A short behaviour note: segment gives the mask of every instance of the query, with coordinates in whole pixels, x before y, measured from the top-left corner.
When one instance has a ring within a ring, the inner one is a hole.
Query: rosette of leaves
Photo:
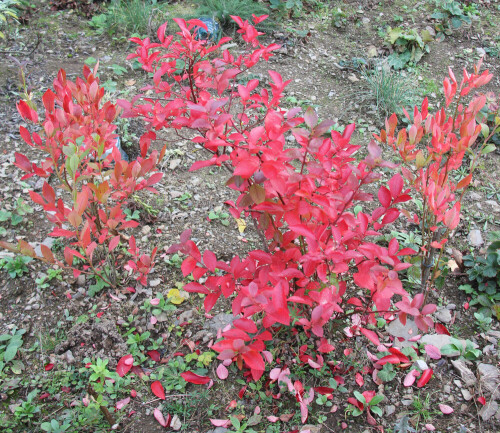
[[[464,265],[468,268],[467,272],[470,282],[477,282],[477,290],[469,305],[474,305],[478,304],[484,307],[481,311],[491,314],[489,310],[493,309],[496,313],[498,318],[500,315],[500,231],[495,231],[490,234],[490,239],[491,243],[487,248],[485,257],[469,255],[464,257]]]
[[[409,65],[416,65],[426,53],[430,52],[429,42],[433,40],[432,36],[428,30],[423,30],[419,33],[416,29],[406,29],[402,27],[393,28],[389,27],[386,34],[385,43],[394,51],[388,57],[388,64],[396,70],[402,69]]]
[[[464,25],[470,25],[472,21],[470,14],[464,12],[459,2],[447,0],[436,0],[436,5],[437,7],[434,12],[430,17],[438,22],[435,23],[435,28],[437,33],[436,38],[437,40],[442,41],[446,35],[451,35],[453,31],[460,28]]]

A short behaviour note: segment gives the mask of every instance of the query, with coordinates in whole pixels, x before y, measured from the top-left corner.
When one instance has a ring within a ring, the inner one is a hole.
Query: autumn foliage
[[[118,107],[110,103],[101,104],[103,92],[94,73],[85,67],[84,78],[70,83],[61,70],[52,89],[44,94],[45,120],[39,122],[37,112],[24,100],[17,106],[24,119],[42,125],[43,136],[20,127],[23,140],[49,155],[45,161],[37,165],[18,153],[15,164],[26,173],[25,178],[34,175],[47,179],[55,174],[61,189],[72,198],[67,206],[46,181],[41,193],[31,192],[32,200],[43,207],[54,226],[51,236],[67,238],[72,244],[65,249],[66,266],[72,266],[74,256],[105,279],[111,277],[95,264],[93,253],[101,245],[109,255],[126,240],[131,258],[126,267],[143,285],[154,261],[155,250],[149,255],[140,255],[133,237],[124,236],[124,231],[137,225],[124,219],[123,207],[132,193],[142,190],[154,191],[153,185],[162,178],[154,169],[161,156],[150,146],[162,129],[204,147],[207,157],[192,164],[191,171],[213,166],[224,166],[229,173],[226,185],[236,192],[235,200],[226,202],[233,216],[254,219],[263,246],[225,262],[209,250],[201,252],[186,230],[168,251],[183,253],[182,273],[193,278],[183,289],[204,295],[204,308],[208,314],[221,297],[230,299],[235,321],[212,346],[223,363],[219,376],[227,376],[227,366],[233,362],[256,381],[275,360],[269,348],[277,333],[285,327],[314,338],[315,350],[302,347],[298,359],[316,370],[324,367],[326,354],[335,350],[334,333],[338,331],[348,338],[363,334],[378,352],[390,354],[378,358],[370,354],[377,370],[387,362],[405,368],[412,364],[406,355],[382,342],[376,330],[377,318],[406,320],[410,316],[424,333],[434,326],[431,316],[437,306],[427,303],[425,292],[412,297],[403,287],[399,273],[411,266],[408,257],[417,255],[428,265],[431,250],[440,250],[460,221],[460,201],[474,171],[456,184],[449,176],[462,165],[464,154],[471,149],[483,130],[475,118],[485,103],[485,96],[477,96],[466,106],[461,99],[491,79],[489,72],[465,74],[459,87],[452,72],[444,83],[446,106],[431,114],[426,100],[408,116],[410,127],[398,130],[395,115],[386,120],[386,128],[365,146],[351,143],[355,125],[347,125],[342,133],[331,129],[333,122],[319,119],[313,109],[284,109],[281,102],[288,82],[276,71],[269,71],[269,80],[237,81],[256,64],[271,57],[278,45],[262,45],[254,25],[266,17],[255,17],[253,24],[234,16],[248,50],[237,56],[222,47],[231,39],[226,37],[214,46],[195,39],[197,29],[205,24],[197,20],[175,20],[181,31],[167,37],[165,24],[158,29],[157,40],[131,38],[138,48],[128,59],[137,59],[152,78],[143,95],[117,102],[125,117],[140,117],[150,126],[140,140],[141,157],[130,163],[122,161],[117,150],[103,159],[104,151],[113,148]],[[421,226],[424,238],[421,252],[400,247],[396,238],[383,245],[375,239],[402,215]],[[305,390],[300,382],[291,382],[284,364],[271,371],[271,379],[285,383],[300,404],[303,422],[307,417],[307,407],[314,397],[314,390]],[[382,158],[381,144],[389,143],[405,163],[401,167]],[[414,193],[423,195],[425,213],[418,218],[407,206]],[[125,356],[119,363],[120,376],[132,369],[133,359]],[[211,379],[186,372],[185,380],[200,384],[209,383]],[[424,386],[432,376],[430,368],[421,375],[417,386]],[[156,382],[151,385],[154,394],[162,399],[164,389]],[[58,262],[46,247],[42,258],[51,263]],[[452,116],[447,110],[458,92],[459,96]],[[19,249],[26,254],[34,253],[23,241]],[[434,273],[424,283],[426,291],[435,277]],[[406,380],[413,383],[420,374],[412,373]],[[353,399],[353,404],[363,411],[363,404]],[[319,394],[331,389],[318,387]]]

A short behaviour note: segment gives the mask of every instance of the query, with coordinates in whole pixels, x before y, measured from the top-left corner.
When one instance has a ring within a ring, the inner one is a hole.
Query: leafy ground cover
[[[228,262],[234,257],[262,247],[262,238],[249,217],[235,218],[223,203],[239,196],[223,187],[228,177],[225,167],[211,166],[195,172],[188,171],[194,161],[202,160],[202,146],[163,130],[150,145],[159,152],[168,143],[159,167],[164,177],[153,185],[159,192],[155,197],[140,190],[132,191],[121,221],[138,226],[132,234],[140,248],[158,247],[154,268],[147,271],[147,282],[131,278],[117,285],[106,272],[96,276],[63,272],[63,260],[52,269],[37,261],[2,253],[1,330],[2,424],[7,431],[169,431],[373,431],[498,431],[498,326],[496,310],[498,204],[497,153],[491,146],[477,161],[478,170],[462,203],[462,221],[453,230],[442,256],[429,258],[437,265],[427,302],[437,304],[435,332],[409,343],[422,331],[410,322],[406,327],[389,315],[379,314],[372,323],[359,323],[350,328],[337,315],[323,335],[327,347],[323,355],[312,354],[320,330],[312,325],[312,333],[277,331],[279,336],[260,360],[245,352],[233,363],[218,361],[222,329],[227,342],[255,332],[256,324],[239,320],[235,335],[226,330],[235,320],[230,300],[219,302],[207,313],[205,292],[190,291],[193,267],[183,253],[197,254],[185,235],[177,249],[171,247],[187,229],[200,251],[210,250],[219,261]],[[406,68],[400,82],[417,104],[428,95],[430,111],[442,107],[450,94],[441,91],[441,82],[452,65],[458,78],[462,66],[470,71],[485,52],[484,64],[494,76],[485,90],[499,92],[498,42],[494,28],[499,12],[495,5],[470,3],[459,10],[443,2],[399,3],[401,15],[391,13],[386,3],[332,5],[286,2],[281,6],[273,2],[279,27],[264,41],[281,45],[268,64],[258,65],[238,81],[238,85],[249,90],[254,79],[265,80],[269,68],[291,81],[286,88],[273,77],[285,108],[304,107],[306,125],[313,129],[319,121],[306,107],[313,106],[321,119],[335,118],[329,127],[341,131],[353,121],[357,126],[351,141],[362,146],[359,152],[365,158],[370,137],[385,127],[390,137],[391,123],[384,125],[387,108],[400,105],[380,98],[396,98],[398,92],[374,93],[368,82],[385,57],[397,69]],[[27,147],[16,105],[23,96],[22,78],[39,108],[48,103],[41,100],[62,66],[71,80],[82,74],[83,63],[93,68],[99,59],[99,77],[105,91],[103,102],[130,99],[152,78],[132,60],[124,61],[125,54],[136,50],[122,36],[97,33],[73,11],[53,12],[42,2],[25,26],[10,27],[4,53],[10,59],[2,67],[2,241],[26,240],[37,245],[37,255],[47,257],[48,247],[60,258],[67,244],[48,235],[53,227],[28,196],[29,189],[46,198],[52,193],[34,178],[21,180],[17,153],[26,154],[32,162],[40,163],[42,155]],[[417,249],[424,243],[421,233],[402,219],[378,240],[381,249],[396,238],[401,246]],[[148,121],[117,120],[123,146],[132,158],[140,154],[139,140]],[[390,169],[382,173],[385,190],[378,184],[371,189],[386,210],[401,191]],[[416,296],[421,281],[418,263],[401,276],[404,288]],[[222,266],[206,254],[202,260],[210,271]],[[259,186],[249,189],[255,203],[263,201]],[[390,146],[384,147],[384,158],[398,162]],[[267,310],[268,314],[286,323],[286,313]],[[455,173],[454,183],[467,178],[468,169]],[[245,179],[248,163],[236,160]],[[244,362],[252,368],[251,377],[240,370]],[[235,54],[244,52],[242,44],[231,47]],[[414,199],[410,211],[425,204]],[[356,216],[375,209],[354,209]],[[395,38],[388,27],[402,29]],[[21,106],[25,119],[34,114]],[[482,121],[493,127],[495,118]],[[311,236],[302,228],[306,243]]]

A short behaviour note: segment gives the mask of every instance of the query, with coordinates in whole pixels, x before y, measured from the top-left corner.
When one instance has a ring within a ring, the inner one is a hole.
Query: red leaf
[[[265,364],[260,354],[253,350],[251,350],[247,352],[242,354],[242,356],[245,361],[251,369],[260,370],[265,370]]]
[[[422,375],[417,383],[417,387],[421,388],[422,387],[426,385],[429,381],[433,374],[433,370],[431,368],[427,368],[429,369],[424,370],[422,374]]]
[[[109,246],[109,251],[113,251],[118,245],[120,241],[120,235],[117,235],[110,241]]]
[[[207,384],[210,380],[211,379],[207,376],[201,376],[197,374],[190,371],[185,372],[181,373],[181,377],[183,377],[185,381],[191,383],[200,385],[205,384]]]
[[[130,354],[123,356],[119,361],[117,365],[116,371],[119,376],[122,377],[126,375],[132,367],[133,363],[133,358],[131,354]]]
[[[166,420],[162,413],[157,407],[154,411],[154,416],[161,426],[165,428],[169,426],[171,420],[171,416],[169,415],[168,414]]]
[[[486,400],[484,396],[480,396],[482,397],[479,397],[478,396],[477,401],[484,406],[486,404]]]
[[[450,334],[446,327],[443,325],[438,323],[438,324],[435,325],[435,329],[437,334],[446,335],[450,336]]]
[[[361,328],[360,331],[362,334],[374,344],[378,347],[381,343],[377,335],[374,331],[363,328]]]
[[[159,380],[155,381],[151,384],[151,389],[154,395],[163,400],[165,400],[165,394],[164,389]]]
[[[159,352],[156,350],[151,350],[147,352],[147,354],[153,361],[158,362],[159,362],[161,357]]]
[[[203,255],[203,261],[206,267],[212,272],[214,272],[216,267],[217,260],[215,255],[212,251],[206,250]]]
[[[46,364],[44,368],[45,368],[45,371],[49,371],[53,369],[54,365],[53,363],[49,363],[47,364]]]
[[[378,198],[383,207],[388,208],[390,205],[392,197],[391,198],[391,193],[386,187],[382,186],[379,189],[378,194]]]

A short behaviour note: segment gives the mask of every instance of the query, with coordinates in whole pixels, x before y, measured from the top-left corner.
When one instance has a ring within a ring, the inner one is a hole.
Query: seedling
[[[17,256],[13,258],[8,257],[4,259],[0,260],[0,269],[3,269],[8,272],[9,276],[14,279],[14,278],[21,277],[25,273],[30,272],[26,264],[32,261],[32,257],[21,256]]]

